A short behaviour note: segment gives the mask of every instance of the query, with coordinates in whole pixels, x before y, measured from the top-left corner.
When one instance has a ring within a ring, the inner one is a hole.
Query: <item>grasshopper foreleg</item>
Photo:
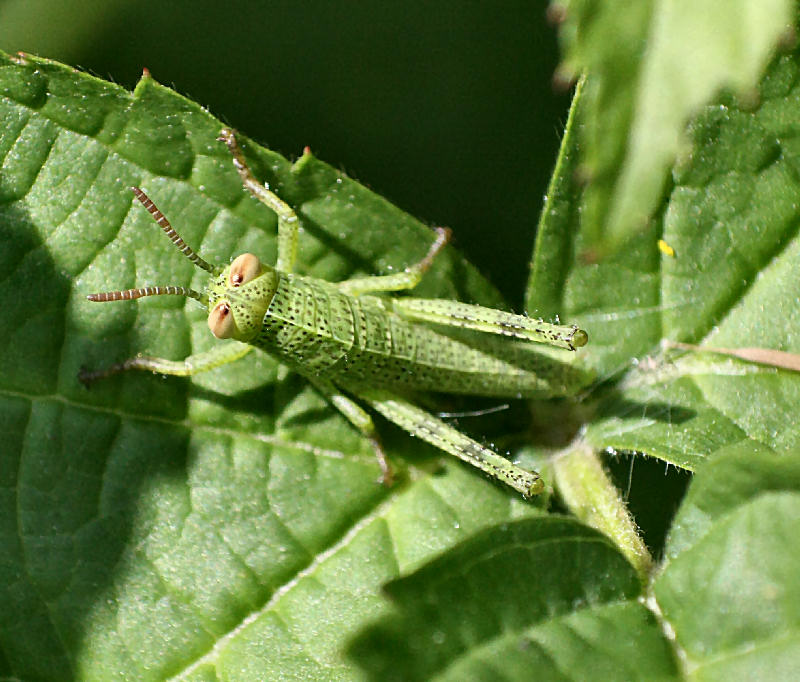
[[[278,215],[278,241],[276,269],[287,273],[292,271],[296,257],[299,224],[298,217],[293,208],[279,197],[266,186],[257,180],[247,164],[236,139],[234,131],[225,127],[219,134],[218,139],[226,144],[233,158],[233,164],[242,181],[245,188],[257,199],[266,205]]]
[[[134,357],[101,370],[91,371],[81,367],[78,376],[79,381],[88,387],[96,381],[130,370],[142,370],[167,375],[188,376],[213,369],[237,360],[243,357],[252,350],[253,346],[236,342],[216,346],[209,351],[192,355],[181,361],[174,361],[162,358],[143,356]]]

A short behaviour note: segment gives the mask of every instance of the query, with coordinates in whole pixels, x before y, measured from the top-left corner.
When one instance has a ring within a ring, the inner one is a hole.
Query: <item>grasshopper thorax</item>
[[[212,333],[219,339],[233,338],[245,342],[251,340],[261,329],[263,318],[278,286],[278,274],[272,267],[262,264],[256,256],[248,252],[239,256],[216,277],[211,280],[206,292],[208,299],[208,325]]]

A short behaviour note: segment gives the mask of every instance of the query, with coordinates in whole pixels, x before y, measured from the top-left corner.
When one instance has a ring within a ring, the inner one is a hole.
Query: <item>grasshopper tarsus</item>
[[[78,380],[87,390],[91,388],[91,385],[95,380],[94,376],[97,372],[90,371],[85,365],[81,365],[77,376]]]
[[[379,465],[381,474],[378,481],[388,488],[393,486],[395,479],[393,471],[380,441],[377,437],[371,437],[370,440],[376,455],[377,460]]]
[[[431,246],[427,254],[416,266],[420,274],[424,274],[432,265],[436,257],[450,240],[452,236],[452,231],[450,228],[438,226],[433,229],[438,236]]]
[[[87,390],[91,388],[93,384],[100,380],[122,371],[119,367],[119,364],[114,364],[103,370],[91,370],[83,364],[80,368],[78,375],[78,380]]]
[[[113,364],[104,369],[98,370],[90,370],[83,364],[79,370],[78,379],[88,390],[95,383],[100,380],[105,379],[128,370],[136,367],[135,361],[139,360],[139,358],[132,358],[123,362]]]

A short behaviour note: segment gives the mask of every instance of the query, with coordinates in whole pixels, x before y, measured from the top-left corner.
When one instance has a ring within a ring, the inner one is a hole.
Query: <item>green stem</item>
[[[572,513],[578,518],[611,538],[634,567],[644,584],[647,580],[653,567],[653,560],[639,534],[638,529],[617,489],[610,481],[595,451],[585,444],[581,444],[557,458],[553,463],[555,487]]]

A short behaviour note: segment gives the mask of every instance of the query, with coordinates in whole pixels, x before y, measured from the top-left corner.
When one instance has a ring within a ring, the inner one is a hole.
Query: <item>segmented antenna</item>
[[[216,275],[217,269],[208,263],[192,250],[182,239],[170,224],[168,220],[149,197],[140,188],[133,186],[131,189],[135,196],[143,205],[177,248],[194,264],[211,273]]]
[[[96,293],[87,295],[88,300],[94,302],[104,302],[124,300],[132,300],[147,296],[164,295],[176,295],[190,297],[203,302],[203,295],[192,289],[180,286],[151,286],[124,290]]]

